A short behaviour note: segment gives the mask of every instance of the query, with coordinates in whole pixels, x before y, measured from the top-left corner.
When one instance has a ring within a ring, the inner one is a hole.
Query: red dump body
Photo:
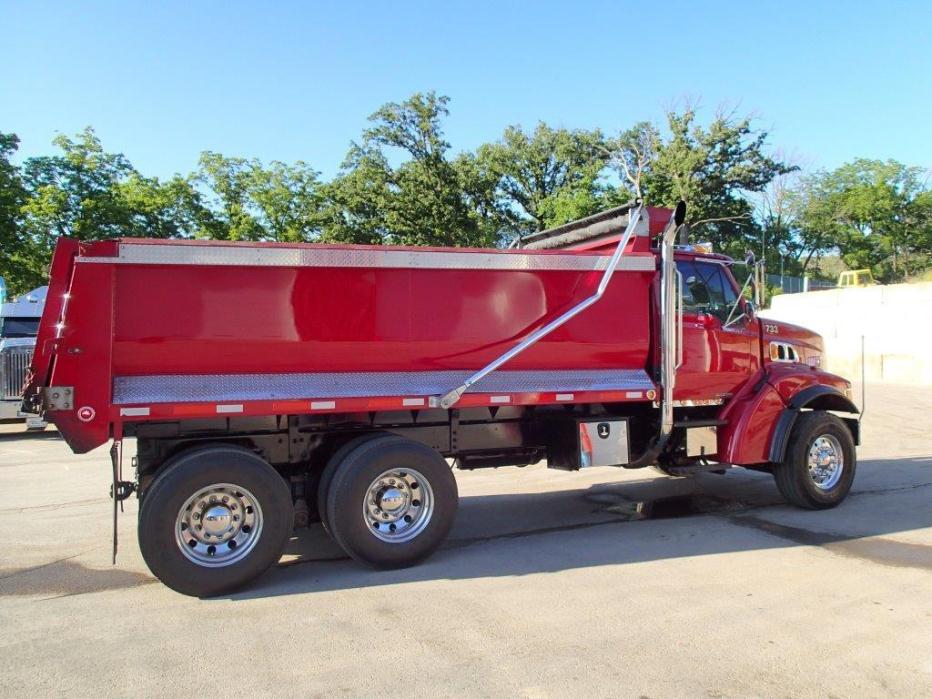
[[[354,412],[423,407],[521,340],[531,331],[594,292],[611,251],[523,251],[235,243],[125,239],[85,244],[61,239],[53,262],[49,298],[41,326],[27,400],[44,386],[70,389],[60,410],[48,411],[72,449],[81,453],[108,441],[115,424],[131,421],[312,412]],[[626,253],[602,300],[474,386],[460,401],[459,406],[575,402],[621,402],[653,399],[655,386],[647,374],[651,344],[651,285],[657,264],[644,229]]]

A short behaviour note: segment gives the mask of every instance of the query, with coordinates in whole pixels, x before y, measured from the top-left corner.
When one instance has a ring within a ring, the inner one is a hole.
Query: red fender
[[[857,408],[844,396],[851,384],[842,377],[798,364],[769,364],[746,383],[718,416],[728,423],[718,430],[718,461],[738,465],[751,465],[768,463],[774,460],[774,454],[781,458],[788,434],[800,409],[804,407],[816,407],[857,413]]]

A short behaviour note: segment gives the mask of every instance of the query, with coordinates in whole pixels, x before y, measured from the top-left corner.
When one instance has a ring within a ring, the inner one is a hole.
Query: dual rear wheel
[[[151,571],[166,585],[183,594],[205,597],[231,592],[254,579],[277,561],[293,531],[294,516],[291,489],[281,475],[255,453],[230,444],[185,451],[165,466],[145,494],[140,508],[138,534],[141,552]],[[455,479],[446,461],[434,449],[397,436],[372,433],[350,441],[334,454],[324,471],[319,488],[318,504],[323,524],[337,543],[353,558],[377,568],[396,568],[413,564],[429,556],[445,539],[456,513],[458,497]]]
[[[324,471],[318,493],[318,507],[324,527],[341,547],[353,558],[376,568],[395,568],[411,565],[427,557],[443,542],[453,523],[458,505],[457,485],[450,466],[436,451],[424,445],[393,435],[362,436],[348,443],[333,456]]]

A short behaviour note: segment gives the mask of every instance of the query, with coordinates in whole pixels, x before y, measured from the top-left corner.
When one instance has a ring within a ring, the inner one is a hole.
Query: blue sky
[[[332,176],[351,142],[366,125],[366,117],[385,101],[400,101],[414,92],[433,89],[452,98],[446,134],[455,151],[498,138],[506,124],[534,125],[539,119],[554,125],[617,130],[640,120],[660,120],[666,107],[686,97],[700,97],[707,117],[722,103],[758,115],[774,146],[811,167],[832,167],[855,157],[895,158],[909,164],[932,168],[932,2],[642,2],[272,2],[26,2],[0,0],[0,43],[5,68],[0,73],[0,130],[20,134],[22,157],[50,152],[52,137],[93,125],[108,150],[123,152],[145,174],[163,176],[192,170],[202,149],[267,160],[303,161]]]

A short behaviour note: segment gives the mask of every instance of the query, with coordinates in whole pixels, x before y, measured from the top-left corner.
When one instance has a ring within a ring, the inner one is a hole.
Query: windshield
[[[0,318],[0,337],[5,338],[18,338],[33,337],[37,335],[38,331],[40,318],[36,317],[19,317],[9,316]]]

